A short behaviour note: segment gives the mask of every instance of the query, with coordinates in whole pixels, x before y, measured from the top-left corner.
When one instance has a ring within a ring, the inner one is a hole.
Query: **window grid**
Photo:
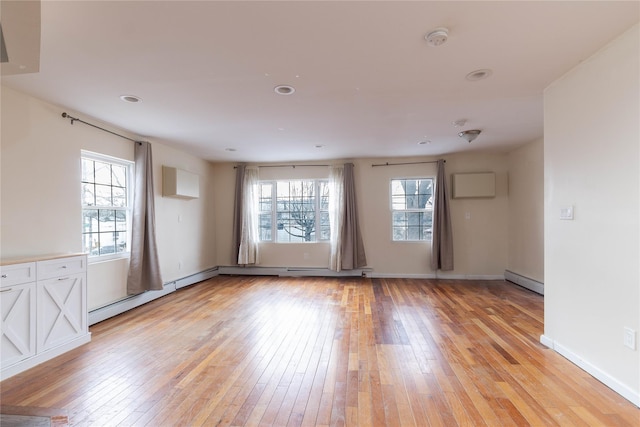
[[[328,204],[328,182],[324,180],[291,180],[289,181],[261,181],[260,186],[259,211],[260,241],[287,242],[313,242],[330,240]]]
[[[131,163],[125,161],[91,153],[83,152],[82,161],[82,229],[83,251],[91,257],[98,256],[122,256],[128,253],[128,244],[130,232],[130,193],[128,185],[131,173]]]
[[[390,196],[392,215],[392,241],[430,241],[432,234],[433,200],[433,178],[411,178],[409,179],[392,179]]]

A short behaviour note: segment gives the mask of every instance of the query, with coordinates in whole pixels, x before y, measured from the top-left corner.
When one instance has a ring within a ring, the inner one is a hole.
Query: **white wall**
[[[539,282],[544,282],[544,161],[543,138],[524,145],[508,154],[508,210],[508,270]]]
[[[497,197],[489,199],[451,199],[454,242],[455,271],[438,273],[439,277],[470,277],[501,278],[507,265],[507,162],[506,155],[482,154],[447,155],[446,169],[450,186],[450,173],[495,171],[497,178]],[[410,161],[433,160],[426,158],[406,159],[354,159],[357,197],[363,237],[368,264],[374,275],[383,276],[428,277],[434,274],[429,265],[431,244],[415,242],[394,242],[391,238],[391,217],[389,195],[390,182],[391,178],[434,177],[436,169],[434,164],[375,167],[370,165],[388,161],[392,163]],[[215,164],[215,191],[218,196],[215,211],[217,234],[218,265],[233,265],[232,243],[233,192],[229,190],[235,186],[235,171],[232,164]],[[261,267],[314,267],[327,268],[330,247],[327,243],[270,244],[260,245]],[[328,178],[328,168],[298,167],[294,168],[264,168],[260,170],[261,179]],[[464,216],[469,212],[469,220]]]
[[[135,136],[75,112],[52,105],[2,85],[1,172],[0,176],[1,202],[0,254],[3,259],[59,253],[76,253],[82,251],[81,233],[80,168],[81,150],[88,150],[133,161],[133,143],[126,140],[77,122],[72,127],[68,120],[61,117],[63,111],[131,137]],[[157,236],[163,281],[168,282],[215,266],[215,234],[211,185],[211,164],[151,140],[153,146]],[[88,308],[92,309],[126,297],[126,273],[128,266],[127,259],[88,264]],[[168,164],[200,174],[201,198],[190,201],[162,198],[161,193],[161,164]],[[177,215],[183,219],[178,225]],[[178,262],[183,262],[179,270]]]
[[[640,352],[623,346],[623,327],[630,327],[640,332],[640,276],[639,267],[640,175],[639,142],[640,92],[639,75],[640,31],[637,25],[547,88],[544,93],[545,111],[544,153],[545,171],[545,331],[542,340],[570,358],[629,399],[640,406]],[[573,221],[559,220],[560,208],[574,205],[575,217]]]

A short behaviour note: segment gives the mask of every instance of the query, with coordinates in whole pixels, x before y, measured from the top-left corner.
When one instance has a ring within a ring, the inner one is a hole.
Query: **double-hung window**
[[[286,181],[260,181],[259,210],[260,241],[285,242],[307,242],[328,241],[330,237],[329,214],[329,193],[328,180],[290,180]]]
[[[431,178],[411,178],[409,179],[391,179],[391,186],[392,234],[393,241],[430,241],[432,234],[433,200],[433,188],[434,180]]]
[[[85,151],[82,151],[82,180],[81,184],[82,212],[82,229],[83,251],[91,257],[115,257],[128,255],[129,251],[130,232],[132,175],[133,163],[128,161]]]

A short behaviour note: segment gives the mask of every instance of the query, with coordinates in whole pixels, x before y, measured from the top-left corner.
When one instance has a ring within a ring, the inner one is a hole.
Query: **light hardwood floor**
[[[474,426],[526,425],[539,426],[640,426],[640,410],[575,366],[538,342],[543,329],[543,297],[505,282],[400,279],[237,277],[220,276],[177,292],[92,327],[92,342],[1,383],[0,399],[3,405],[65,409],[71,425],[114,426],[118,425],[183,426],[247,425]]]

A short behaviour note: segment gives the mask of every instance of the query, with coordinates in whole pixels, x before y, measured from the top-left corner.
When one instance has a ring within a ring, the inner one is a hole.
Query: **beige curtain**
[[[163,290],[163,285],[159,265],[155,235],[155,218],[152,151],[151,146],[148,142],[135,142],[135,173],[134,196],[132,219],[132,234],[130,263],[127,282],[127,294],[132,295],[139,294],[148,290]]]
[[[440,159],[437,164],[437,173],[435,187],[433,216],[432,227],[432,248],[431,267],[435,272],[439,269],[445,271],[453,270],[454,266],[453,257],[453,240],[450,216],[449,199],[448,195],[444,160]]]
[[[246,167],[244,173],[242,196],[242,204],[241,229],[237,263],[243,265],[259,263],[259,229],[258,225],[259,215],[259,172],[257,167]]]
[[[336,260],[330,259],[330,269],[337,271],[355,269],[363,267],[367,265],[366,256],[361,233],[358,222],[358,216],[355,190],[354,167],[353,163],[345,163],[342,172],[342,201],[339,197],[334,200],[338,205],[339,213],[335,214],[343,218],[335,220],[331,225],[332,229],[332,240],[334,236],[334,222],[337,229],[335,233],[336,242],[331,241],[332,247],[332,258],[334,255],[334,243],[336,247],[335,252]],[[339,176],[339,171],[337,170],[331,173],[334,178]],[[334,194],[329,194],[332,199]]]

